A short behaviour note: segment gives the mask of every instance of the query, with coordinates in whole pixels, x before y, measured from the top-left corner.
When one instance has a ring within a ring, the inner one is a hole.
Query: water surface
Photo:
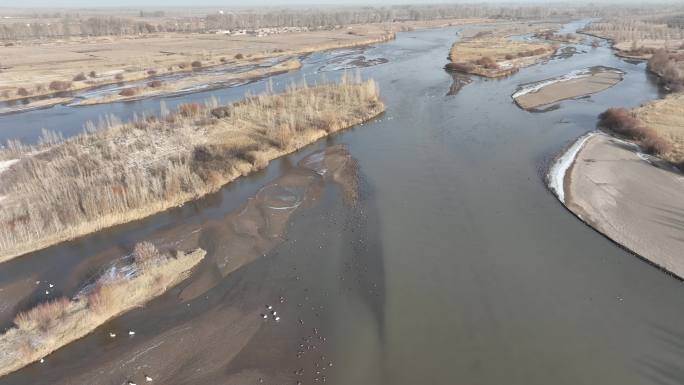
[[[573,140],[595,127],[597,114],[610,106],[634,106],[659,97],[657,86],[641,65],[618,60],[607,47],[577,46],[580,53],[522,70],[510,78],[496,80],[477,79],[450,97],[451,76],[442,70],[458,29],[450,29],[402,33],[393,41],[368,50],[365,57],[385,58],[389,62],[361,69],[362,76],[377,79],[388,109],[382,118],[316,143],[302,151],[274,162],[265,170],[231,184],[218,193],[161,214],[28,255],[0,266],[0,286],[29,282],[25,298],[1,312],[6,327],[13,312],[41,299],[43,287],[33,281],[52,282],[67,295],[93,270],[129,249],[137,240],[150,239],[176,240],[178,229],[196,228],[198,241],[216,258],[233,252],[229,246],[215,247],[225,234],[209,224],[224,223],[264,186],[291,172],[304,156],[340,143],[357,162],[359,198],[355,205],[344,204],[342,188],[324,181],[314,200],[298,209],[288,221],[285,238],[262,257],[224,277],[207,264],[187,283],[204,287],[189,298],[181,295],[186,285],[106,325],[93,334],[0,381],[9,384],[91,383],[119,383],[147,372],[174,378],[166,383],[314,383],[351,384],[524,384],[675,384],[684,382],[684,299],[681,283],[631,255],[573,217],[546,188],[542,175],[550,159]],[[624,82],[589,98],[562,102],[555,110],[532,114],[517,108],[510,97],[519,85],[564,75],[570,71],[600,65],[625,71]],[[77,108],[63,106],[0,118],[1,137],[34,140],[41,127],[75,133],[84,122],[109,112],[124,118],[159,107],[159,98],[137,102]],[[320,72],[336,54],[322,53],[307,57],[302,72],[273,78],[277,88],[305,76],[308,81],[338,76],[340,72]],[[164,99],[167,105],[203,100],[212,94],[225,102],[265,88],[265,81],[246,86]],[[279,323],[261,321],[265,304],[274,305],[283,317]],[[136,329],[136,338],[107,340],[106,331]],[[184,360],[168,373],[163,358]]]

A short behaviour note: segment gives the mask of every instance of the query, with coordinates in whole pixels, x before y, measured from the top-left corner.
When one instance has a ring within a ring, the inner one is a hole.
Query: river
[[[295,154],[274,161],[265,170],[236,181],[215,194],[143,220],[116,227],[16,259],[0,265],[1,321],[7,328],[14,313],[44,299],[44,283],[54,283],[57,293],[72,294],[92,272],[129,250],[136,241],[150,239],[171,243],[192,233],[209,252],[208,261],[181,287],[99,328],[97,332],[20,371],[0,379],[0,384],[121,384],[147,374],[163,384],[322,383],[359,385],[470,384],[672,384],[684,382],[684,299],[682,283],[632,255],[573,217],[547,189],[543,175],[553,156],[596,125],[596,116],[609,106],[633,106],[660,97],[656,82],[645,71],[645,63],[631,64],[614,56],[609,47],[577,46],[578,54],[530,67],[504,80],[476,79],[455,95],[447,96],[452,78],[442,68],[459,28],[399,33],[396,40],[366,50],[365,56],[387,59],[387,63],[360,69],[362,76],[377,80],[388,111],[378,119],[316,143]],[[300,172],[299,160],[333,145],[343,145],[358,164],[358,202],[344,203],[339,185],[322,179],[316,192],[287,220],[285,237],[248,264],[225,276],[212,262],[234,253],[238,243],[226,226],[260,189]],[[624,70],[624,81],[590,98],[563,102],[555,109],[542,113],[525,112],[510,99],[519,85],[566,74],[570,71],[598,65]],[[61,106],[0,117],[0,137],[35,141],[43,127],[73,135],[87,122],[109,112],[123,118],[159,108],[159,98],[136,102],[84,107]],[[309,81],[339,76],[340,72],[318,70],[338,59],[332,51],[306,57],[302,71],[273,77],[276,90],[304,77]],[[215,96],[224,102],[265,89],[266,80],[249,85],[164,99],[167,107]],[[280,323],[261,320],[266,304],[278,309]],[[112,329],[121,337],[107,338]],[[566,25],[565,33],[581,24]]]

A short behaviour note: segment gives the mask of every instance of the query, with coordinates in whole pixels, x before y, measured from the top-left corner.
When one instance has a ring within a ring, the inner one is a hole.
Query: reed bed
[[[175,256],[159,252],[155,246],[149,243],[144,242],[137,245],[133,253],[109,267],[101,275],[72,298],[61,298],[40,304],[25,312],[18,314],[14,320],[15,326],[0,335],[0,376],[8,374],[42,358],[67,344],[85,336],[107,321],[133,308],[143,305],[185,279],[206,254],[204,250],[199,249],[189,253],[177,252]]]
[[[344,76],[340,82],[309,86],[305,84],[293,85],[283,94],[266,93],[226,106],[210,101],[203,105],[187,104],[172,112],[162,109],[160,116],[144,116],[123,124],[111,115],[96,125],[90,123],[83,134],[66,140],[48,133],[40,146],[28,147],[13,143],[0,152],[0,159],[20,159],[0,175],[0,261],[111,226],[144,217],[210,193],[238,177],[264,167],[270,160],[296,150],[328,134],[369,120],[385,110],[376,84],[373,80],[363,81],[357,76]]]

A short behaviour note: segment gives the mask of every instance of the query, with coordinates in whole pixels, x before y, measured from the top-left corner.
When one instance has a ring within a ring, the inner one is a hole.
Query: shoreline
[[[627,251],[679,280],[684,280],[684,260],[677,259],[677,251],[684,247],[684,241],[675,238],[677,231],[673,221],[677,221],[676,214],[665,211],[659,207],[671,207],[676,211],[678,202],[684,200],[684,176],[657,158],[644,155],[636,144],[619,139],[601,131],[593,131],[579,138],[568,148],[560,152],[547,172],[547,186],[567,210],[588,226]]]
[[[110,227],[142,219],[149,216],[186,203],[217,191],[224,186],[240,177],[264,168],[273,160],[297,151],[333,133],[366,123],[381,115],[385,109],[384,105],[380,100],[376,105],[367,111],[340,121],[332,122],[324,129],[310,127],[303,133],[293,136],[286,147],[273,147],[256,152],[252,162],[239,158],[231,158],[231,168],[220,175],[209,169],[211,183],[195,191],[180,191],[169,198],[146,203],[142,206],[128,209],[122,212],[112,212],[99,215],[95,219],[79,221],[77,225],[70,225],[60,230],[50,231],[50,236],[34,239],[16,241],[14,246],[6,246],[0,258],[1,263],[28,253],[70,240]],[[4,195],[4,201],[11,200],[10,196]],[[207,140],[217,140],[220,138],[207,138]],[[358,84],[359,87],[367,85]]]
[[[573,71],[561,76],[525,84],[521,84],[516,92],[511,95],[517,106],[524,110],[535,112],[544,107],[567,100],[575,100],[592,96],[608,89],[620,83],[624,78],[624,72],[614,68],[596,66]]]
[[[189,252],[177,251],[175,256],[163,255],[153,246],[148,246],[143,255],[131,254],[132,262],[121,266],[111,265],[108,270],[112,274],[103,274],[94,283],[85,287],[72,298],[64,297],[50,301],[40,303],[31,309],[18,314],[14,320],[15,326],[0,334],[0,365],[0,377],[7,375],[43,358],[71,343],[85,337],[109,321],[164,294],[190,276],[193,270],[206,256],[206,251],[200,248]]]

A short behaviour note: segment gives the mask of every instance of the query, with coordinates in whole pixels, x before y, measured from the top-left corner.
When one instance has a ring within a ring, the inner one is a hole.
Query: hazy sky
[[[378,6],[394,4],[414,4],[457,3],[461,2],[470,3],[483,2],[474,0],[465,1],[451,0],[345,0],[217,0],[18,0],[0,0],[0,7],[16,7],[20,8],[29,7],[96,7],[101,6],[130,7],[134,8],[143,7],[178,7],[220,6],[231,7],[278,6],[297,5],[359,5]],[[669,2],[665,0],[594,0],[593,3],[603,3],[607,2],[620,3],[638,3]],[[536,0],[535,3],[561,2],[558,0]],[[492,0],[484,2],[525,2],[520,0],[516,1],[508,0],[497,1]],[[585,3],[590,1],[586,0],[578,3]]]

